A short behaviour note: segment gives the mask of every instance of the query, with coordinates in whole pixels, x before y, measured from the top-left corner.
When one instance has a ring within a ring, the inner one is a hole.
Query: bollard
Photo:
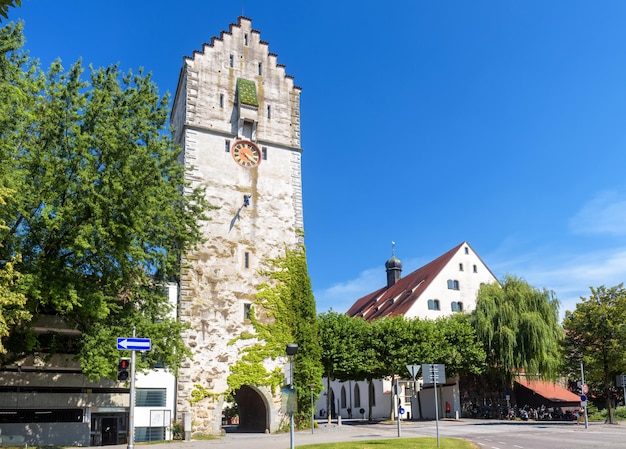
[[[189,412],[184,412],[183,415],[183,420],[184,440],[186,441],[190,441],[191,439],[191,430],[192,424],[191,413]]]
[[[342,418],[340,414],[338,416],[338,422],[337,420],[338,426],[340,426],[342,425]]]

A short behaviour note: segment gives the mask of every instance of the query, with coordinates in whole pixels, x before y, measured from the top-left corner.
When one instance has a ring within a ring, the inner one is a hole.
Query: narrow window
[[[244,268],[250,268],[250,256],[249,252],[245,252],[244,255]]]
[[[469,254],[469,248],[467,247],[465,247],[465,254]]]
[[[354,407],[361,407],[360,388],[358,384],[355,384],[354,391]]]
[[[440,304],[439,300],[435,299],[434,302],[434,310],[440,310]]]
[[[253,128],[253,122],[251,121],[246,120],[243,124],[243,136],[251,140],[252,140]]]
[[[342,386],[340,396],[341,404],[341,408],[343,409],[347,408],[347,403],[346,396],[347,398],[345,386]]]
[[[271,119],[271,105],[268,105],[267,108],[267,118],[270,119]]]
[[[463,303],[461,302],[457,302],[457,311],[462,312],[463,310]]]
[[[234,67],[234,57],[231,53],[229,56],[229,65],[230,67]]]
[[[230,148],[231,144],[229,139],[226,139],[225,142],[225,152],[230,152]]]
[[[476,273],[477,273],[477,265],[473,265],[473,272]]]
[[[453,289],[455,290],[459,290],[459,282],[458,280],[454,280],[453,283]]]
[[[463,271],[463,264],[461,263],[459,263],[459,271]]]
[[[266,147],[262,147],[262,160],[267,160],[267,149]]]
[[[452,312],[454,312],[458,311],[457,306],[457,302],[453,301],[451,304],[451,308]]]
[[[258,75],[262,75],[262,64],[260,61],[258,64]]]
[[[248,321],[251,319],[252,305],[249,303],[244,303],[243,315],[244,321]]]
[[[246,32],[244,35],[244,45],[247,46],[248,46],[248,35]]]
[[[224,106],[224,94],[220,94],[219,103],[220,108],[223,108]]]

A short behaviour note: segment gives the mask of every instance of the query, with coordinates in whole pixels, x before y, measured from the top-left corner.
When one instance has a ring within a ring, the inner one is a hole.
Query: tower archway
[[[239,422],[238,431],[256,433],[254,432],[263,433],[270,429],[270,413],[267,401],[264,394],[256,388],[248,385],[244,385],[236,392],[235,397],[239,413]]]

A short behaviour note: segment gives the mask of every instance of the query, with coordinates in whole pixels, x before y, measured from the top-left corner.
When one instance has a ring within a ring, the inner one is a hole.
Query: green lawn
[[[297,449],[438,449],[437,443],[437,439],[432,437],[425,437],[421,438],[401,438],[382,440],[374,440],[354,442],[355,441],[323,444],[316,444],[297,446]],[[452,438],[440,438],[440,449],[475,449],[478,447],[471,443],[463,440]]]

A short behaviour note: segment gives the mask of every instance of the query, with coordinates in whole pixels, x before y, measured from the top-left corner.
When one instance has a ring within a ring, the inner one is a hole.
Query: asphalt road
[[[587,430],[583,424],[578,426],[573,422],[533,422],[464,419],[460,420],[439,420],[439,436],[465,439],[474,442],[482,449],[595,449],[626,448],[626,423],[619,425],[607,425],[600,423],[590,423]],[[380,439],[398,438],[398,429],[395,423],[370,424],[357,421],[343,424],[342,426],[322,424],[314,433],[303,431],[295,432],[295,447],[307,444]],[[288,449],[290,445],[290,434],[228,433],[224,436],[213,440],[165,443],[157,447],[164,449]],[[435,420],[425,422],[403,422],[400,431],[401,437],[409,438],[424,436],[436,437],[437,433]],[[127,445],[113,447],[124,449]]]

